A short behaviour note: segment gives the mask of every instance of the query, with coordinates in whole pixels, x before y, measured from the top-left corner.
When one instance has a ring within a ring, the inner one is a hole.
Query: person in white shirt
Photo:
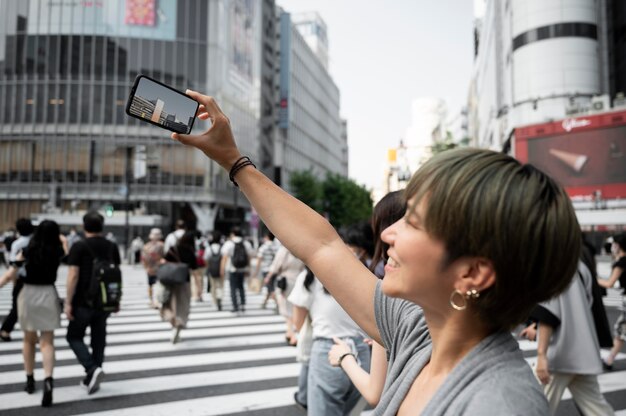
[[[370,358],[370,349],[364,341],[364,334],[360,328],[314,276],[307,267],[297,278],[293,289],[288,299],[294,306],[294,323],[297,329],[301,327],[308,313],[311,321],[313,343],[311,347],[308,371],[306,397],[295,396],[297,403],[306,404],[309,414],[330,416],[335,415],[339,416],[349,414],[360,398],[360,394],[346,373],[340,368],[332,366],[328,361],[328,354],[334,343],[334,339],[340,338],[352,346],[351,351],[340,358],[342,360],[348,356],[354,357],[362,368],[369,372]]]
[[[183,220],[179,219],[176,222],[175,228],[176,226],[176,230],[168,234],[164,242],[164,253],[167,253],[172,247],[176,246],[177,241],[185,234],[186,226]]]

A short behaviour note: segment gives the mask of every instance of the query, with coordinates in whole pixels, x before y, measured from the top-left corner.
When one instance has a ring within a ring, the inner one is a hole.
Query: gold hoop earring
[[[462,311],[466,309],[467,307],[467,302],[466,298],[463,294],[463,293],[458,290],[455,289],[452,293],[449,300],[451,307],[458,311]],[[461,298],[463,302],[463,304],[462,305],[458,305],[455,301],[455,296],[457,296]]]

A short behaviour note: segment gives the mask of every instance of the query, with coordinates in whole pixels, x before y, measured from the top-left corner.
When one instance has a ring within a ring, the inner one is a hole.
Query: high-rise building
[[[279,11],[280,62],[279,73],[279,115],[277,137],[275,152],[275,164],[279,172],[278,180],[287,190],[291,173],[295,171],[308,170],[321,177],[327,172],[336,173],[344,176],[348,175],[347,146],[347,132],[339,113],[340,97],[339,90],[329,73],[325,64],[311,48],[299,30],[300,26],[293,25],[290,13]]]
[[[249,207],[222,169],[199,152],[171,141],[169,132],[127,116],[125,110],[130,88],[136,76],[143,73],[181,91],[189,88],[215,96],[230,119],[239,146],[269,177],[274,177],[277,153],[282,152],[281,168],[286,171],[311,166],[322,171],[348,172],[334,153],[341,154],[338,88],[293,26],[287,31],[295,50],[279,51],[277,11],[274,0],[118,0],[85,2],[0,0],[0,230],[11,225],[18,216],[49,217],[65,225],[79,224],[82,211],[113,206],[113,215],[106,222],[121,234],[126,228],[125,210],[129,207],[128,225],[135,228],[159,225],[166,229],[179,217],[203,230],[228,229],[230,225],[244,221]],[[289,125],[279,132],[278,125],[279,57],[290,56]],[[160,114],[159,123],[175,128],[186,121],[166,113],[167,107]],[[194,133],[207,128],[209,124],[196,119]],[[159,107],[157,102],[144,104]]]
[[[476,0],[484,14],[477,17],[475,27],[475,64],[469,100],[470,135],[478,146],[501,149],[514,129],[519,126],[553,121],[588,112],[607,111],[618,94],[626,89],[625,65],[626,59],[626,44],[618,29],[624,26],[626,11],[623,2],[608,0],[570,0],[566,2],[555,0]]]

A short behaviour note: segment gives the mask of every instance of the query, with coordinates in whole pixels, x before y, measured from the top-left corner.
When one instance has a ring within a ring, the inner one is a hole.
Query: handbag
[[[276,286],[283,291],[285,291],[287,287],[287,278],[284,276],[282,276],[278,278],[276,282]]]
[[[189,266],[185,263],[180,262],[177,250],[172,250],[172,253],[175,253],[178,262],[167,262],[159,266],[156,273],[157,279],[160,283],[166,286],[171,286],[183,284],[189,282],[190,280]]]

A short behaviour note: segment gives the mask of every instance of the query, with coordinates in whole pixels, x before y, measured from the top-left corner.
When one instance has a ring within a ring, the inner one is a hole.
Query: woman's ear
[[[461,260],[461,272],[459,275],[459,280],[456,285],[457,289],[464,293],[470,290],[474,290],[481,292],[493,286],[496,281],[496,274],[495,269],[491,260],[481,257],[469,257]]]

